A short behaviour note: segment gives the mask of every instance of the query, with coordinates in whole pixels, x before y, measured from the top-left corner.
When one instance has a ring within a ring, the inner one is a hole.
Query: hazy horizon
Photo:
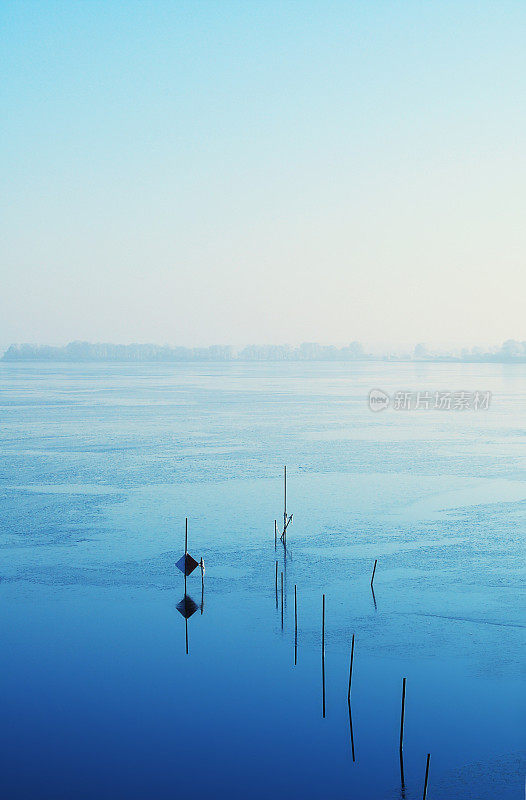
[[[406,347],[421,341],[433,346],[491,346],[509,339],[526,340],[523,300],[526,291],[525,160],[526,4],[508,1],[500,3],[459,1],[438,4],[302,3],[66,3],[22,2],[2,5],[2,180],[0,348],[15,342],[64,343],[75,339],[114,342],[176,342],[184,346],[315,341],[324,343],[362,341],[372,346]]]

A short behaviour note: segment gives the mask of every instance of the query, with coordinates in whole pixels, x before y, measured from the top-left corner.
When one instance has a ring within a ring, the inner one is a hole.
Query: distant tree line
[[[363,360],[477,362],[526,362],[526,341],[509,340],[493,351],[485,351],[481,348],[463,349],[458,352],[446,353],[433,352],[423,344],[417,344],[411,353],[388,353],[381,355],[373,355],[366,353],[363,346],[356,341],[342,347],[312,343],[303,343],[298,346],[280,345],[251,345],[237,350],[230,346],[217,345],[201,348],[173,347],[168,345],[142,344],[119,345],[107,343],[72,342],[64,346],[56,347],[46,345],[12,344],[3,355],[3,361],[122,362],[249,361],[357,361]]]

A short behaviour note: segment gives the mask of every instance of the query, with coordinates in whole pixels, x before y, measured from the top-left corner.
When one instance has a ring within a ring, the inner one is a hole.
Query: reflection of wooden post
[[[353,762],[355,762],[355,753],[354,744],[353,729],[352,720],[351,707],[350,698],[348,698],[348,708],[349,716],[350,732],[350,736]]]
[[[188,632],[188,620],[189,619],[185,618],[185,629],[186,649],[186,654],[190,653],[189,652]]]
[[[325,718],[326,707],[325,706],[325,594],[323,594],[322,603],[322,710],[323,718]]]
[[[426,767],[425,775],[425,779],[423,795],[423,800],[426,800],[427,796],[428,779],[429,773],[430,755],[428,752],[427,756]]]
[[[278,606],[278,562],[276,559],[275,566],[275,590],[276,606],[276,610]]]
[[[354,644],[354,641],[355,637],[353,633],[352,638],[351,650],[350,663],[349,681],[348,686],[348,699],[350,702],[351,690],[352,673],[353,667]]]
[[[283,572],[281,572],[281,625],[283,629],[284,608],[284,600],[283,579]]]
[[[376,568],[377,566],[377,559],[375,559],[372,576],[371,579],[371,587],[373,587],[373,583],[375,575]]]
[[[294,664],[297,665],[297,587],[295,584],[294,589],[294,599],[295,621],[295,653]]]
[[[275,527],[274,525],[275,531],[275,550],[277,546],[277,520],[275,520]]]
[[[297,638],[297,587],[295,584],[294,588],[294,592],[295,616],[295,634]]]
[[[400,733],[399,748],[400,754],[402,754],[403,748],[404,721],[405,719],[405,707],[406,685],[406,679],[404,676],[403,680],[402,697],[401,714]]]

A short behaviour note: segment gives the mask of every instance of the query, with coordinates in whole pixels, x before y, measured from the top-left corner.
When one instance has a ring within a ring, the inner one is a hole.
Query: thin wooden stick
[[[352,638],[351,650],[350,661],[349,681],[348,686],[348,699],[350,702],[351,690],[352,673],[353,667],[354,645],[354,643],[355,637],[353,633]]]
[[[275,520],[275,550],[277,546],[277,520]]]
[[[375,573],[377,565],[377,559],[375,559],[372,575],[371,580],[371,587],[373,586],[374,576],[375,578]]]
[[[423,795],[423,800],[426,800],[427,796],[428,779],[429,773],[430,755],[428,752],[427,756],[426,767],[425,775],[425,779]]]
[[[322,603],[322,652],[324,655],[325,645],[325,594],[323,594]]]
[[[406,679],[404,676],[403,680],[402,695],[401,714],[400,733],[399,748],[400,754],[402,754],[403,748],[404,720],[405,722],[405,708],[406,686]]]
[[[275,586],[276,606],[276,610],[278,606],[278,562],[276,559],[275,566]]]

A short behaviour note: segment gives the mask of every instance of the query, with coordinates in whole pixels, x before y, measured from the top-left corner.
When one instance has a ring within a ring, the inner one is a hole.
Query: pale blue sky
[[[270,2],[38,2],[1,4],[1,154],[2,162],[0,347],[12,342],[149,341],[185,344],[318,341],[340,343],[356,339],[369,343],[441,342],[492,343],[511,337],[525,339],[526,232],[526,2]]]

